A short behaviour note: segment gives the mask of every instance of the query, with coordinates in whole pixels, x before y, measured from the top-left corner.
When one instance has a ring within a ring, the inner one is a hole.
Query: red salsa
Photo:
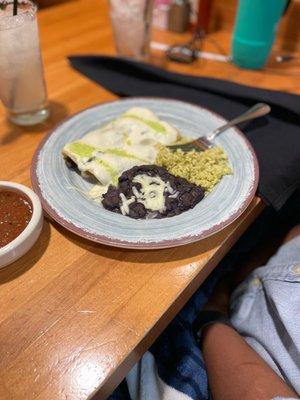
[[[9,190],[0,190],[0,248],[3,247],[15,239],[26,227],[30,221],[32,216],[32,210],[33,212],[32,204],[28,197],[19,191]]]

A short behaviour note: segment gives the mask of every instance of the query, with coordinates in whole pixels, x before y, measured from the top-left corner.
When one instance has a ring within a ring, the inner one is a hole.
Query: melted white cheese
[[[129,199],[127,199],[125,195],[122,193],[120,193],[121,201],[122,202],[120,208],[122,215],[126,215],[129,214],[129,205],[136,201],[134,196],[133,196]]]
[[[102,201],[103,195],[107,192],[108,188],[109,185],[104,185],[96,184],[98,185],[94,185],[90,191],[87,194],[90,198],[97,202],[101,203]]]
[[[142,185],[139,192],[136,187],[133,187],[133,192],[138,202],[142,203],[147,209],[152,211],[163,212],[165,209],[165,198],[164,193],[167,192],[173,194],[174,191],[169,182],[164,182],[159,176],[153,177],[149,176],[145,174],[141,174],[134,177],[133,182]]]

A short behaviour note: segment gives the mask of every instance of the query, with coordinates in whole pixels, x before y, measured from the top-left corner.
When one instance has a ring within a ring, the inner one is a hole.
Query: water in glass
[[[39,37],[36,15],[36,6],[30,1],[27,0],[18,2],[18,14],[13,17],[13,8],[12,4],[3,5],[0,11],[0,98],[7,109],[11,120],[17,124],[22,125],[31,125],[39,123],[45,120],[48,116],[49,112],[47,106],[47,96],[44,78],[43,67],[40,50]]]

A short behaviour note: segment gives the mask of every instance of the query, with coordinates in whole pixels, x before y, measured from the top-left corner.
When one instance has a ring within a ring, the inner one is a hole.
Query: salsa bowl
[[[38,238],[41,232],[43,224],[43,214],[40,201],[37,195],[29,188],[21,184],[5,181],[0,181],[0,192],[2,191],[16,193],[20,194],[21,198],[27,199],[31,212],[31,216],[29,221],[23,230],[14,238],[2,247],[0,247],[0,268],[12,263],[29,251]]]

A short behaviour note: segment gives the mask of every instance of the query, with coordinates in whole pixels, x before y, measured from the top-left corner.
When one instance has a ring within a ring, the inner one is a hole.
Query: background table
[[[56,224],[45,221],[41,236],[32,250],[20,260],[0,271],[0,400],[30,400],[87,399],[97,392],[97,398],[105,398],[152,343],[264,207],[256,197],[244,214],[228,228],[208,239],[188,246],[161,251],[126,251],[93,244],[66,231]],[[71,54],[100,53],[114,54],[114,50],[106,0],[74,0],[41,11],[39,17],[46,76],[52,113],[50,119],[45,125],[29,129],[17,128],[6,121],[4,108],[0,108],[0,131],[1,159],[0,180],[10,180],[30,185],[29,172],[32,155],[44,134],[63,118],[93,104],[113,99],[113,95],[70,68],[66,56]],[[180,65],[167,62],[157,53],[152,61],[169,69],[192,74],[212,76],[258,86],[300,92],[300,82],[297,75],[289,76],[288,66],[283,72],[269,71],[265,72],[243,71],[231,65],[208,61],[200,61],[192,65]],[[155,32],[154,40],[162,42],[184,41],[187,36]],[[231,32],[219,31],[210,36],[227,50]],[[207,43],[206,50],[215,50],[213,43]]]

